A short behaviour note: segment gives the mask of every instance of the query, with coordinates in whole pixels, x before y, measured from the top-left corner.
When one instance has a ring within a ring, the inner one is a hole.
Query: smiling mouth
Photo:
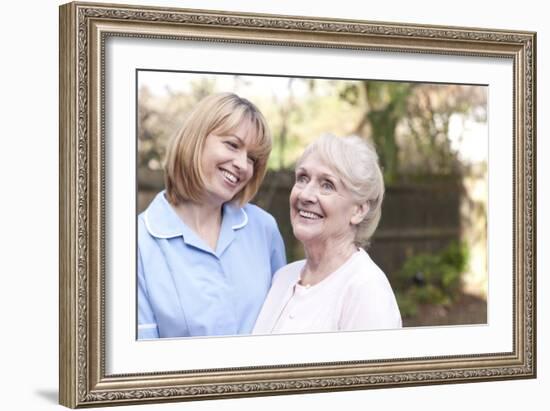
[[[232,184],[236,184],[239,182],[239,178],[235,175],[224,169],[220,169],[223,176],[224,176],[225,180]]]
[[[299,210],[298,212],[301,217],[312,220],[318,220],[323,218],[324,217],[314,212],[303,210]]]

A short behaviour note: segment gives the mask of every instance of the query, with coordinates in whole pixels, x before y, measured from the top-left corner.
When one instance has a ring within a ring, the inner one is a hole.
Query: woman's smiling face
[[[245,186],[253,176],[255,159],[251,157],[250,150],[255,140],[250,122],[243,122],[236,130],[219,135],[212,133],[206,138],[201,161],[201,165],[205,187],[205,196],[204,200],[212,204],[220,205],[233,199]]]
[[[362,221],[359,216],[361,207],[353,200],[352,194],[332,168],[325,164],[317,153],[313,152],[304,159],[297,167],[295,183],[290,195],[290,207],[291,221],[295,237],[306,245],[315,242],[323,242],[344,239],[354,238],[354,225]]]

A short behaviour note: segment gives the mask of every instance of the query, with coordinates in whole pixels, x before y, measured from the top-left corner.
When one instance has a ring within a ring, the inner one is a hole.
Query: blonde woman
[[[271,136],[264,117],[252,103],[234,94],[224,93],[207,96],[195,107],[170,145],[165,166],[165,191],[160,192],[138,219],[138,339],[153,338],[243,334],[250,333],[271,284],[272,274],[285,263],[284,245],[276,223],[271,215],[257,207],[248,203],[258,190],[266,171],[268,157],[271,150]]]
[[[363,247],[373,234],[380,219],[384,185],[376,153],[366,142],[358,137],[338,138],[327,134],[308,146],[296,166],[294,186],[290,195],[290,214],[294,235],[304,246],[306,258],[283,267],[274,276],[273,284],[255,325],[254,333],[259,334],[388,329],[401,327],[401,317],[392,289],[385,275],[369,256]]]

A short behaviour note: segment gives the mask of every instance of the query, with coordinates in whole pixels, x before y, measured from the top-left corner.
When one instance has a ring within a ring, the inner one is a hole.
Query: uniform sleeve
[[[273,229],[272,234],[271,253],[270,257],[271,267],[271,271],[272,275],[276,272],[282,267],[286,265],[286,258],[285,247],[284,242],[282,236],[274,219],[273,220]]]
[[[344,300],[343,307],[339,323],[339,327],[341,331],[354,330],[393,329],[402,327],[401,317],[397,303],[391,287],[384,277],[383,280],[369,281],[363,281],[351,285]]]
[[[137,294],[138,312],[138,339],[148,339],[159,338],[158,326],[151,306],[145,280],[143,266],[141,259],[141,256],[138,248],[138,290]]]

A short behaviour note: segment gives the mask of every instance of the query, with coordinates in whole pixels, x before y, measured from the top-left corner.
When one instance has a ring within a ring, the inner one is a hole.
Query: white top
[[[394,295],[386,276],[363,249],[359,249],[343,265],[320,282],[312,286],[305,286],[298,284],[306,260],[301,260],[287,265],[276,272],[271,288],[262,308],[253,330],[253,334],[292,333],[384,329],[401,328],[402,324],[399,309]]]

